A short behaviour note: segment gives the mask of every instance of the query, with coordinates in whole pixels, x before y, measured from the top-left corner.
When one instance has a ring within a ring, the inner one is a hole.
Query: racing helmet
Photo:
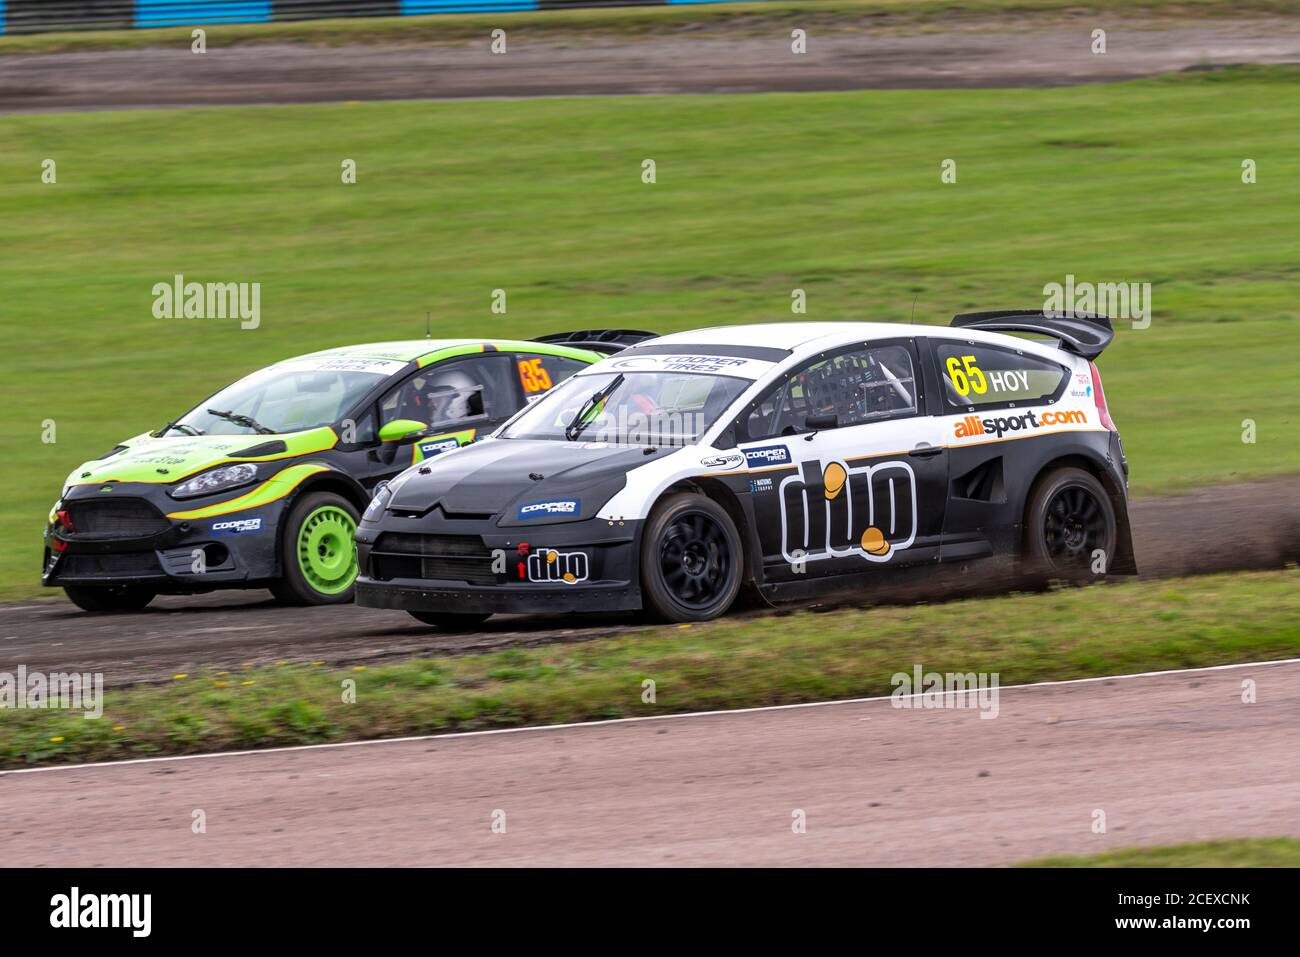
[[[422,389],[426,412],[430,425],[461,420],[483,414],[482,386],[464,372],[455,368],[433,373],[426,380]]]

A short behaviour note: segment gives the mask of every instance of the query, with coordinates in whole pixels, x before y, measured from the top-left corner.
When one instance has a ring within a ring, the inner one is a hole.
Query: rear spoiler
[[[999,310],[955,315],[950,324],[951,327],[971,328],[989,331],[1024,332],[1042,334],[1059,340],[1063,348],[1090,360],[1096,359],[1112,340],[1114,333],[1110,320],[1104,316],[1088,313],[1051,312],[1040,310]]]
[[[655,338],[660,334],[636,330],[609,329],[605,330],[583,330],[551,334],[535,337],[532,341],[568,346],[606,354],[612,354],[649,339]]]

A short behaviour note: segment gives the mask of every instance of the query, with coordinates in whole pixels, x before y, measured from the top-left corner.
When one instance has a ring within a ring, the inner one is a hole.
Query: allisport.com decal
[[[1005,434],[1032,430],[1045,427],[1064,425],[1086,425],[1088,421],[1086,413],[1080,409],[1037,413],[1030,411],[1017,415],[989,418],[969,415],[954,423],[955,438],[967,438],[977,436],[992,435],[999,439]]]

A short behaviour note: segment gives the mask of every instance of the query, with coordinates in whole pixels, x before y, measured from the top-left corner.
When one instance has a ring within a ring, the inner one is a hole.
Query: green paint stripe
[[[593,363],[606,357],[602,354],[587,350],[554,344],[521,340],[491,340],[484,343],[447,347],[433,351],[419,358],[417,362],[421,368],[437,362],[466,355],[483,353],[489,345],[499,352],[512,353],[525,353],[568,358],[587,363]]]
[[[232,500],[196,510],[168,513],[168,518],[182,520],[201,519],[264,506],[287,496],[304,480],[310,476],[328,470],[324,465],[303,464],[287,468],[254,489]]]

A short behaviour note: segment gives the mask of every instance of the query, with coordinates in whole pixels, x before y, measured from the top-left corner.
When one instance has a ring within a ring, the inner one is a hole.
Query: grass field
[[[1293,0],[1009,0],[769,0],[765,2],[669,5],[662,6],[377,18],[356,18],[206,26],[210,47],[295,42],[319,44],[463,42],[482,38],[498,27],[513,35],[578,42],[585,37],[666,32],[688,35],[723,28],[730,34],[798,26],[812,31],[857,26],[865,22],[877,29],[891,25],[918,26],[1000,16],[1122,14],[1128,19],[1141,18],[1240,16],[1254,14],[1294,14]],[[0,37],[0,55],[169,46],[189,47],[192,27],[162,29],[61,32]]]
[[[1209,868],[1262,867],[1300,868],[1300,839],[1292,838],[1221,840],[1169,846],[1126,849],[1087,856],[1062,856],[1027,862],[1019,866],[1030,867],[1109,868],[1186,867]]]
[[[273,746],[793,703],[891,694],[891,676],[920,663],[926,671],[998,673],[1000,685],[1292,657],[1300,651],[1300,570],[1112,585],[912,607],[799,614],[646,629],[613,638],[349,669],[297,666],[178,676],[168,684],[107,691],[103,718],[86,721],[79,712],[11,711],[0,724],[0,766]],[[641,700],[646,678],[657,684],[654,703]],[[354,704],[343,701],[344,680],[356,681]]]
[[[1155,319],[1145,331],[1124,325],[1101,363],[1112,410],[1124,433],[1137,494],[1300,469],[1300,391],[1296,387],[1300,260],[1300,72],[1284,69],[1239,69],[1116,85],[1022,91],[969,90],[372,104],[0,116],[0,310],[5,338],[0,446],[0,598],[37,594],[40,527],[66,473],[120,439],[157,426],[237,376],[284,356],[345,343],[422,335],[425,311],[432,310],[435,335],[530,335],[573,327],[626,326],[665,331],[712,324],[789,319],[791,289],[807,290],[809,319],[907,320],[942,322],[961,309],[1042,305],[1044,283],[1078,280],[1152,282]],[[262,326],[242,331],[234,321],[153,319],[151,287],[179,273],[192,280],[262,282]],[[940,184],[941,161],[957,160],[958,184]],[[490,313],[493,289],[508,291],[508,315]],[[1256,160],[1260,182],[1242,185],[1241,162]],[[358,183],[340,183],[342,160],[358,163]],[[57,161],[57,184],[41,183],[42,160]],[[657,183],[641,183],[642,160],[657,161]],[[1241,442],[1244,418],[1256,420],[1257,443]],[[57,442],[41,441],[47,419],[57,426]]]

